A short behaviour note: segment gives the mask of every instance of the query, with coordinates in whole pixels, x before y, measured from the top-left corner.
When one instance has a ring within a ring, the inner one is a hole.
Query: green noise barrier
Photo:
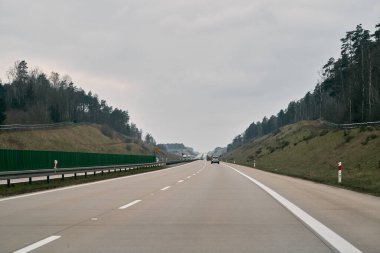
[[[139,155],[108,154],[92,153],[72,152],[50,151],[17,150],[0,149],[0,172],[48,169],[54,169],[54,160],[58,160],[58,168],[88,167],[133,164],[148,163],[152,163],[156,161],[155,156]]]

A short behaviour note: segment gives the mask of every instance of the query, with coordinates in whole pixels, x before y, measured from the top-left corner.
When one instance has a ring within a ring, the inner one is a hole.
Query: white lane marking
[[[136,200],[132,202],[123,206],[122,206],[117,209],[125,209],[134,205],[142,201],[143,200]]]
[[[91,221],[98,221],[98,218],[91,218]]]
[[[184,182],[184,180],[180,180],[176,183],[180,183]]]
[[[36,249],[57,239],[58,239],[62,236],[51,236],[49,237],[44,239],[28,246],[19,250],[13,252],[16,253],[26,253]]]
[[[193,174],[193,176],[196,176],[196,174]]]
[[[42,191],[34,193],[27,194],[21,195],[5,198],[0,199],[0,202],[5,201],[17,199],[27,197],[34,196],[42,194],[50,193],[67,190],[84,187],[87,186],[109,182],[125,179],[141,176],[151,174],[159,173],[177,168],[191,164],[192,163],[188,163],[186,164],[180,165],[169,168],[163,170],[148,172],[135,175],[129,175],[122,177],[111,179],[98,181],[89,183],[72,186],[59,188],[57,189]]]
[[[234,170],[254,183],[270,195],[282,205],[286,208],[316,233],[326,242],[334,248],[339,252],[352,253],[360,253],[362,252],[350,243],[330,229],[297,206],[270,188],[253,178],[226,164],[224,165]]]
[[[171,188],[171,186],[167,186],[163,188],[162,187],[161,191],[164,191],[170,188]]]
[[[190,179],[191,177],[192,176],[188,176],[187,179]]]

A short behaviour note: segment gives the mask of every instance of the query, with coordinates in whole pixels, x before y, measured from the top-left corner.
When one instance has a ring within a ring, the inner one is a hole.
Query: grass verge
[[[380,196],[380,127],[364,127],[352,129],[332,129],[320,124],[316,121],[304,121],[281,128],[278,132],[267,135],[252,141],[224,155],[222,160],[225,160],[250,167],[254,167],[254,162],[258,169],[326,184]],[[338,185],[338,162],[343,162],[342,183]]]

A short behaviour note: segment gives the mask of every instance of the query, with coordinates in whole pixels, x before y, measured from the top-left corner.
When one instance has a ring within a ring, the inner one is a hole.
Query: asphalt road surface
[[[264,172],[232,164],[211,164],[205,161],[198,161],[164,170],[82,185],[4,199],[0,199],[0,252],[208,252],[361,252],[380,252],[380,198]]]

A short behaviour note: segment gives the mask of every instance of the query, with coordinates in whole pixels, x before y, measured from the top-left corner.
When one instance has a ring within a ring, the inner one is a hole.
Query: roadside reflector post
[[[340,161],[338,164],[338,183],[341,183],[342,179],[342,164]]]
[[[255,169],[256,165],[256,160],[254,160],[253,166]]]
[[[54,160],[54,166],[55,174],[57,169],[58,163],[58,161],[56,160]]]

